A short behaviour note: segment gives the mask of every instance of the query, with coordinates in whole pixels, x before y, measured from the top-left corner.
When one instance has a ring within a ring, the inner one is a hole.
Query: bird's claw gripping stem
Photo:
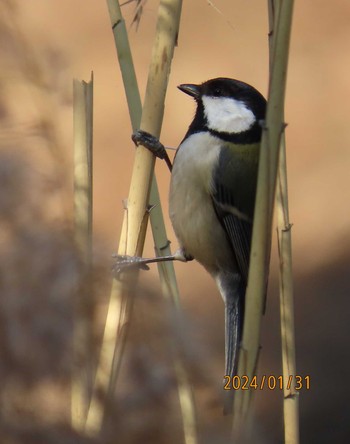
[[[159,140],[159,139],[147,132],[142,130],[136,130],[132,135],[132,139],[136,146],[141,145],[148,149],[150,151],[157,157],[161,159],[165,159],[166,151],[164,146]]]
[[[157,263],[167,261],[178,261],[185,262],[193,260],[193,257],[187,254],[180,248],[172,255],[153,257],[155,258],[145,258],[134,256],[124,255],[120,255],[115,253],[111,255],[116,261],[112,268],[116,276],[119,277],[120,273],[126,269],[134,267],[139,268],[145,270],[149,270],[148,264],[153,263]]]
[[[144,259],[140,257],[134,256],[114,254],[112,254],[112,256],[115,260],[115,262],[112,267],[112,270],[118,278],[121,272],[129,268],[139,268],[145,270],[149,270],[149,269],[148,265],[144,263]]]
[[[167,164],[170,171],[172,170],[172,164],[164,146],[159,140],[158,138],[145,131],[141,130],[136,130],[132,135],[132,139],[136,146],[141,145],[147,149],[155,156],[160,159],[164,160]]]

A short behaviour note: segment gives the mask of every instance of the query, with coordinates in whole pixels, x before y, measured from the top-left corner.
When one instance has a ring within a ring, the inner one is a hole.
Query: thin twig
[[[230,28],[234,30],[235,29],[231,22],[228,20],[226,18],[225,14],[218,8],[214,2],[210,0],[206,0],[206,1],[210,7],[212,7],[226,22]]]

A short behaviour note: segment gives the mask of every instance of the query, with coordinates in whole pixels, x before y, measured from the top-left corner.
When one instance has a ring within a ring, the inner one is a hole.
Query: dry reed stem
[[[137,277],[137,272],[129,271],[123,274],[120,281],[114,279],[101,353],[101,362],[97,370],[94,393],[88,414],[86,426],[86,430],[91,433],[96,433],[101,429],[105,407],[100,404],[97,398],[98,391],[108,389],[108,398],[113,395],[125,344],[125,337],[132,309]],[[159,7],[156,33],[151,60],[145,99],[140,128],[159,137],[163,117],[165,96],[173,53],[177,38],[182,2],[181,0],[161,0]],[[118,253],[141,257],[144,243],[148,218],[148,209],[155,158],[146,148],[140,147],[135,152],[135,157],[129,193]],[[116,23],[113,27],[123,23]]]
[[[89,270],[91,266],[92,254],[92,147],[93,141],[92,137],[93,129],[93,74],[89,82],[74,80],[73,87],[74,146],[74,203],[75,225],[75,239],[85,265]],[[71,407],[72,426],[78,430],[82,430],[85,422],[88,399],[88,392],[91,385],[91,368],[87,368],[83,374],[81,366],[77,365],[73,373]],[[90,362],[88,358],[90,353],[89,338],[89,330],[88,320],[78,316],[78,321],[75,327],[75,347],[76,361]]]
[[[142,111],[142,105],[132,58],[128,37],[124,20],[121,13],[119,2],[115,0],[107,0],[108,7],[116,46],[119,64],[121,71],[128,105],[129,113],[133,131],[136,131],[140,126]],[[150,193],[149,203],[152,210],[150,213],[150,220],[155,246],[155,252],[157,256],[166,256],[171,254],[169,241],[167,237],[157,183],[155,177],[153,176]],[[179,300],[179,296],[173,262],[166,262],[162,264],[158,263],[158,268],[163,293],[171,299],[178,306]]]
[[[292,375],[295,382],[296,369],[295,348],[294,319],[294,309],[293,286],[292,261],[291,225],[289,221],[286,161],[285,141],[283,136],[281,144],[280,162],[279,171],[276,200],[277,214],[277,228],[280,266],[280,302],[281,324],[282,360],[283,375],[284,387],[284,428],[285,444],[299,444],[299,396],[292,383],[291,388],[287,388],[287,382]]]
[[[118,57],[120,67],[123,79],[133,131],[139,128],[142,107],[132,57],[125,25],[118,1],[107,0]],[[197,442],[197,438],[195,412],[193,395],[189,380],[184,364],[178,355],[175,359],[175,369],[178,385],[178,391],[183,421],[185,441],[188,444],[193,444]],[[170,244],[167,237],[156,178],[153,176],[150,193],[149,204],[152,209],[150,213],[150,220],[155,247],[155,253],[156,257],[171,255]],[[179,296],[173,262],[161,262],[157,264],[163,294],[170,299],[175,306],[179,309]],[[118,359],[115,358],[115,363],[121,360],[123,354],[119,354]],[[118,370],[117,369],[113,372],[115,380],[117,378]],[[113,297],[118,295],[111,294]]]
[[[278,178],[276,198],[277,220],[277,230],[279,254],[280,276],[280,288],[279,292],[280,298],[281,334],[283,379],[285,383],[283,407],[284,409],[284,434],[285,444],[299,444],[299,401],[298,394],[293,387],[287,390],[287,382],[291,376],[296,376],[295,342],[294,323],[294,301],[293,290],[292,257],[291,226],[289,219],[287,175],[285,135],[283,134],[281,141]],[[272,63],[274,41],[273,37],[276,19],[279,13],[281,4],[281,0],[268,0],[270,36],[269,42],[270,64]]]
[[[276,27],[273,62],[270,74],[268,101],[265,124],[262,137],[259,166],[258,180],[253,231],[248,284],[247,288],[243,336],[239,362],[238,375],[247,375],[250,381],[256,372],[257,362],[260,343],[260,330],[268,275],[273,208],[279,159],[279,151],[281,136],[284,130],[283,111],[290,36],[293,0],[285,0],[281,5]],[[251,404],[252,391],[236,391],[234,406],[233,435],[237,440],[246,432],[245,427]]]

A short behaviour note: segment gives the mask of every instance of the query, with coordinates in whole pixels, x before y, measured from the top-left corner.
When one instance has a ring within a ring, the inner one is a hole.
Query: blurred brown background
[[[301,431],[302,443],[344,442],[349,422],[347,377],[350,371],[348,345],[350,304],[349,299],[350,220],[349,201],[350,134],[349,127],[350,64],[349,45],[350,6],[344,1],[296,2],[293,27],[286,99],[287,145],[291,221],[293,225],[293,247],[295,278],[297,365],[299,375],[311,375],[311,389],[300,394]],[[131,128],[112,36],[106,2],[93,0],[33,0],[29,2],[2,2],[3,15],[19,34],[26,56],[4,40],[2,50],[10,64],[3,72],[1,86],[3,97],[11,103],[10,116],[18,126],[4,127],[3,138],[26,135],[28,146],[33,142],[32,129],[41,125],[51,132],[68,171],[72,161],[72,78],[88,80],[93,69],[95,79],[94,102],[94,225],[99,253],[108,258],[117,248],[122,218],[121,200],[127,196],[134,151],[130,138]],[[195,83],[219,76],[233,77],[250,83],[266,95],[268,70],[267,17],[266,2],[235,0],[216,0],[215,5],[222,11],[221,15],[204,0],[184,2],[179,39],[170,76],[161,140],[168,146],[176,147],[181,140],[194,113],[194,103],[176,89],[179,83]],[[223,305],[209,276],[195,263],[176,265],[181,296],[187,315],[209,352],[210,359],[220,381],[223,364]],[[259,374],[281,374],[278,316],[276,253],[273,257],[267,313],[264,319],[261,357]],[[155,26],[158,2],[147,0],[138,31],[130,27],[134,12],[133,3],[124,7],[140,87],[143,97]],[[256,418],[262,442],[279,443],[282,436],[281,396],[278,392],[258,392]],[[167,210],[169,175],[165,165],[158,163],[156,167],[165,215]],[[142,275],[142,283],[158,289],[156,268]],[[148,238],[144,256],[153,255],[152,240]],[[176,240],[166,216],[169,236],[176,249]],[[45,156],[40,155],[41,167],[45,171]],[[67,190],[72,185],[68,177]]]

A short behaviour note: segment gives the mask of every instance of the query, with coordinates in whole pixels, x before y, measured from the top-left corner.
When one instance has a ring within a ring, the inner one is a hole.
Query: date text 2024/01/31
[[[272,390],[284,390],[285,388],[288,390],[292,389],[299,391],[303,389],[310,390],[310,376],[290,375],[287,379],[282,376],[268,375],[254,376],[250,378],[246,375],[238,376],[240,375],[230,376],[226,375],[224,378],[224,390],[261,390],[265,389]]]

